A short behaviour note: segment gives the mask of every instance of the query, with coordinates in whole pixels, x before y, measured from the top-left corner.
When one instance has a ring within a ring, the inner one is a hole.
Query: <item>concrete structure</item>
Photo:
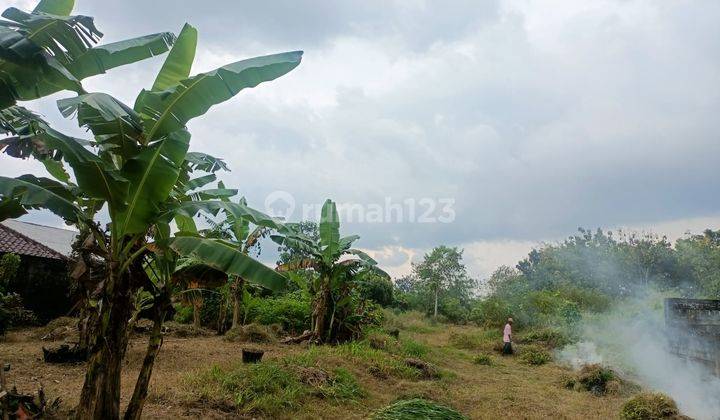
[[[665,302],[665,322],[668,329],[669,343],[672,352],[682,357],[700,362],[713,369],[716,375],[720,376],[720,300],[668,298]]]

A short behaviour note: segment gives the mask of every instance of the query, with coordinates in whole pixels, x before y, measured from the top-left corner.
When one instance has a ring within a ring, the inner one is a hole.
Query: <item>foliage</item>
[[[299,407],[304,397],[312,395],[337,401],[357,400],[365,397],[365,392],[360,386],[355,378],[348,370],[341,368],[334,369],[331,374],[324,373],[315,381],[304,381],[300,374],[302,365],[297,363],[301,360],[288,357],[281,360],[248,365],[238,365],[225,369],[217,366],[190,376],[187,385],[201,400],[227,404],[228,400],[240,413],[251,414],[258,414],[269,417],[276,417],[291,409]]]
[[[549,348],[559,348],[571,343],[573,337],[569,337],[567,333],[560,329],[545,327],[547,328],[531,329],[523,332],[518,337],[516,341],[525,344],[537,344]]]
[[[619,383],[614,372],[610,369],[598,364],[591,364],[583,366],[576,376],[566,382],[566,388],[588,391],[596,395],[602,395],[609,392],[612,392],[614,387]]]
[[[666,395],[661,393],[641,393],[628,400],[622,407],[620,414],[620,418],[627,420],[651,420],[675,418],[680,414],[676,404],[673,399]]]
[[[542,365],[552,360],[552,356],[548,351],[541,347],[536,345],[524,345],[519,349],[520,358],[523,362],[532,365]]]
[[[368,271],[385,276],[388,275],[377,267],[377,262],[364,252],[358,249],[351,248],[354,242],[360,238],[356,235],[341,237],[339,216],[336,205],[333,201],[328,199],[322,207],[317,239],[305,236],[301,231],[303,225],[291,225],[285,236],[271,235],[272,240],[284,249],[291,250],[296,249],[302,251],[296,257],[300,258],[278,266],[278,271],[284,272],[313,271],[316,275],[308,278],[308,283],[298,285],[312,296],[311,329],[307,338],[323,342],[340,342],[360,336],[363,328],[369,325],[379,325],[382,314],[375,304],[364,299],[355,292],[362,273]]]
[[[17,273],[20,266],[21,261],[19,256],[15,254],[11,253],[7,253],[0,257],[0,293],[3,293],[6,289],[8,285],[15,277]]]
[[[494,364],[494,360],[493,357],[485,353],[481,353],[476,355],[473,357],[473,363],[477,364],[482,365],[490,366]]]
[[[287,294],[265,298],[253,298],[249,306],[248,313],[248,321],[267,325],[276,324],[280,324],[285,331],[299,333],[310,327],[310,309],[311,305],[309,296],[301,291],[297,291]]]
[[[119,387],[113,385],[119,378],[128,338],[125,326],[133,313],[133,298],[141,287],[153,295],[154,336],[126,414],[127,418],[139,418],[145,398],[153,363],[161,342],[160,328],[170,300],[170,284],[177,260],[176,253],[194,258],[208,265],[273,290],[284,286],[284,277],[218,239],[206,239],[185,230],[199,211],[215,215],[221,211],[272,228],[278,226],[272,219],[239,203],[217,200],[237,193],[224,188],[196,190],[201,183],[189,177],[194,170],[206,170],[205,162],[217,159],[198,153],[188,154],[190,135],[185,126],[189,121],[244,90],[282,76],[298,66],[303,52],[297,51],[241,60],[204,73],[190,75],[197,39],[196,29],[185,24],[151,89],[140,91],[133,108],[105,93],[85,93],[78,79],[101,73],[107,69],[162,53],[176,40],[171,34],[161,34],[90,49],[102,34],[95,28],[93,19],[85,16],[62,16],[43,13],[47,10],[69,14],[74,2],[64,2],[69,7],[57,8],[44,1],[30,14],[11,7],[2,16],[14,22],[0,24],[3,49],[0,94],[0,128],[13,136],[0,142],[0,149],[17,158],[33,157],[41,161],[54,179],[25,175],[16,178],[0,177],[0,219],[20,216],[28,210],[45,208],[82,230],[90,231],[97,257],[106,262],[108,274],[96,296],[99,320],[90,348],[88,369],[77,416],[118,418]],[[78,124],[93,133],[93,141],[71,138],[53,129],[36,114],[14,105],[16,101],[33,99],[62,90],[76,91],[77,97],[60,99],[56,104],[64,117],[77,116]],[[94,221],[97,211],[104,206],[110,219],[107,232]],[[171,221],[183,227],[182,235],[171,237]],[[72,176],[65,170],[65,163],[71,168]],[[223,165],[213,165],[210,173]]]
[[[406,309],[410,308],[423,311],[434,316],[442,315],[451,322],[462,323],[466,322],[469,317],[477,282],[468,276],[466,268],[462,262],[462,250],[445,246],[439,246],[424,255],[422,263],[413,264],[412,274],[396,279],[396,306]]]
[[[384,307],[392,305],[394,301],[393,296],[393,292],[394,286],[391,280],[386,276],[380,275],[373,271],[363,271],[357,276],[356,283],[357,293],[362,298],[376,303]]]
[[[412,420],[421,418],[431,420],[464,420],[464,416],[451,408],[431,401],[415,398],[416,399],[402,400],[398,401],[376,412],[372,417],[374,420]]]

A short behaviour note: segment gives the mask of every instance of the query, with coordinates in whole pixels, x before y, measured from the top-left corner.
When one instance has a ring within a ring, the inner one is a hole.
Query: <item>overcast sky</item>
[[[77,0],[76,13],[93,15],[107,42],[159,31],[178,31],[186,20],[198,28],[200,37],[194,71],[205,71],[242,58],[297,49],[306,51],[301,66],[283,78],[243,93],[190,123],[191,149],[224,157],[233,171],[222,176],[228,185],[239,188],[253,206],[263,209],[266,197],[275,190],[291,192],[298,208],[304,203],[320,203],[328,196],[341,203],[367,204],[426,199],[454,198],[453,223],[350,223],[343,232],[361,234],[360,246],[374,252],[386,269],[399,276],[430,247],[444,243],[463,247],[472,274],[483,278],[499,264],[513,264],[535,244],[561,239],[581,227],[650,229],[676,238],[686,231],[720,227],[720,142],[718,131],[720,104],[720,2],[708,1],[548,1],[326,1],[144,0]],[[139,89],[150,86],[162,59],[155,59],[111,71],[108,75],[85,81],[86,90],[105,90],[131,105]],[[62,120],[53,103],[68,92],[30,105],[64,130],[77,134],[74,121]],[[42,169],[38,165],[1,156],[0,174],[13,176]],[[47,215],[37,214],[25,219],[58,224]],[[31,9],[34,1],[12,1],[8,3]]]

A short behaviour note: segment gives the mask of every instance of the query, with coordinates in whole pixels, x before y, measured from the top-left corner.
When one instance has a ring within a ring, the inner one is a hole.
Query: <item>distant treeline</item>
[[[570,324],[579,320],[583,312],[600,312],[607,309],[611,303],[648,289],[672,290],[675,295],[706,298],[720,298],[720,231],[706,230],[703,234],[690,236],[677,240],[674,245],[663,236],[636,233],[595,231],[580,229],[578,233],[559,243],[545,245],[532,251],[514,267],[501,266],[483,283],[469,278],[461,261],[462,251],[455,248],[439,247],[426,255],[424,261],[413,266],[413,274],[396,280],[394,299],[395,305],[404,309],[418,309],[434,316],[437,301],[437,315],[453,322],[472,322],[489,326],[502,324],[508,316],[513,316],[520,326]],[[478,287],[485,292],[481,297],[476,294]]]

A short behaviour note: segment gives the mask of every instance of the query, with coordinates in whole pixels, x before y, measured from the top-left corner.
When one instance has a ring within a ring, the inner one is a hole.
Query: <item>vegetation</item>
[[[309,339],[322,342],[335,342],[347,340],[360,335],[363,325],[374,323],[373,306],[353,292],[356,286],[358,274],[362,271],[371,271],[383,275],[388,276],[376,267],[377,262],[364,252],[350,247],[360,237],[356,235],[340,237],[340,220],[335,203],[328,199],[323,205],[318,229],[319,233],[317,240],[306,236],[298,229],[286,237],[275,235],[271,236],[273,240],[286,249],[302,249],[305,255],[277,267],[282,272],[304,270],[312,270],[314,275],[307,277],[308,282],[299,285],[312,296],[311,330],[296,339],[298,341]],[[358,258],[340,260],[346,256],[353,256]]]
[[[459,413],[448,407],[429,401],[422,399],[409,399],[396,402],[374,414],[373,419],[380,420],[408,420],[421,418],[426,419],[441,420],[461,420],[466,418]]]
[[[629,400],[623,406],[619,417],[625,420],[645,420],[668,419],[676,419],[680,418],[679,411],[675,402],[669,396],[659,393],[640,393]]]
[[[31,14],[10,8],[2,15],[13,22],[3,26],[2,36],[17,47],[2,57],[4,70],[0,102],[3,131],[14,135],[1,143],[6,153],[16,157],[32,156],[42,162],[54,179],[24,175],[17,178],[0,177],[1,218],[18,217],[29,209],[46,208],[89,235],[85,242],[108,267],[94,306],[100,309],[90,333],[88,369],[77,412],[80,418],[119,418],[121,364],[128,344],[128,323],[142,308],[134,306],[136,294],[148,293],[152,296],[153,328],[144,363],[125,417],[131,419],[140,418],[154,361],[160,347],[162,323],[170,306],[171,280],[178,253],[196,258],[229,274],[240,276],[274,290],[283,286],[283,277],[218,240],[202,238],[192,231],[190,220],[197,212],[224,212],[273,228],[279,228],[271,219],[240,204],[218,200],[236,192],[221,188],[188,193],[205,185],[208,175],[202,180],[190,176],[196,170],[217,171],[217,159],[200,153],[188,153],[190,134],[184,126],[189,120],[205,113],[212,106],[232,98],[240,91],[284,75],[300,64],[301,52],[284,53],[236,62],[206,73],[190,76],[197,39],[197,30],[186,24],[176,41],[172,34],[159,34],[102,47],[88,48],[102,35],[87,16],[69,16],[74,0],[42,1]],[[140,91],[133,109],[106,93],[86,93],[78,80],[116,66],[163,53],[173,46],[151,89]],[[77,115],[79,125],[88,128],[95,137],[92,142],[71,138],[51,128],[44,120],[14,102],[38,98],[60,90],[74,90],[79,96],[58,100],[58,107],[64,116]],[[107,230],[102,229],[94,217],[104,205],[111,221]],[[171,237],[170,222],[174,220],[189,235]],[[66,172],[65,163],[72,170],[73,178]]]

